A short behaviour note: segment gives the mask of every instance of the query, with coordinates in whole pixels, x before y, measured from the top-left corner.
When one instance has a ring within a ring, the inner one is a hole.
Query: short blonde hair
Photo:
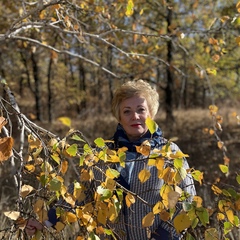
[[[154,118],[158,110],[159,106],[159,96],[157,92],[154,88],[152,88],[150,84],[145,81],[141,80],[132,80],[134,81],[129,81],[125,83],[116,90],[113,97],[112,104],[112,112],[114,117],[119,121],[120,119],[120,103],[125,100],[132,97],[136,96],[140,96],[145,98],[152,118]]]

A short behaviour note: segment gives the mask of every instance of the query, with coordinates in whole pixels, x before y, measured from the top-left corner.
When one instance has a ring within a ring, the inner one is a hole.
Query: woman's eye
[[[125,114],[129,114],[130,112],[130,110],[124,110],[123,113]]]
[[[145,112],[145,108],[140,108],[139,110],[138,108],[138,113],[142,113]]]

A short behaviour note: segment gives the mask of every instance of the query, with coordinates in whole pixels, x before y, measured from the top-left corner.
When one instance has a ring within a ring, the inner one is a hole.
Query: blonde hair
[[[154,118],[158,110],[159,106],[159,96],[157,92],[154,88],[152,88],[150,84],[145,81],[141,80],[136,80],[132,81],[129,81],[125,83],[116,90],[113,97],[112,104],[112,112],[114,117],[119,121],[120,119],[119,113],[120,109],[120,103],[126,99],[136,96],[140,96],[145,98],[152,118]]]

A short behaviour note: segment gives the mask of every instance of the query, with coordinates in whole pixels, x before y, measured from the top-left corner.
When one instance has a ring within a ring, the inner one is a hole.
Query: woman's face
[[[120,103],[120,119],[119,123],[121,124],[125,131],[130,141],[138,140],[142,136],[145,134],[148,129],[145,123],[147,117],[151,117],[150,114],[146,99],[143,97],[139,96],[135,96],[124,100]]]

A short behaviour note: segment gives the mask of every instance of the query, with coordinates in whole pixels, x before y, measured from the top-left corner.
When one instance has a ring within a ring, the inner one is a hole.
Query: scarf
[[[159,148],[166,144],[166,140],[163,137],[163,135],[161,129],[158,127],[156,131],[152,135],[149,130],[139,139],[137,141],[131,142],[129,141],[126,133],[121,124],[118,124],[117,127],[116,131],[113,137],[113,138],[115,145],[116,148],[127,147],[129,152],[136,152],[136,146],[140,146],[145,140],[148,140],[150,142],[151,146],[152,149],[157,148]]]

